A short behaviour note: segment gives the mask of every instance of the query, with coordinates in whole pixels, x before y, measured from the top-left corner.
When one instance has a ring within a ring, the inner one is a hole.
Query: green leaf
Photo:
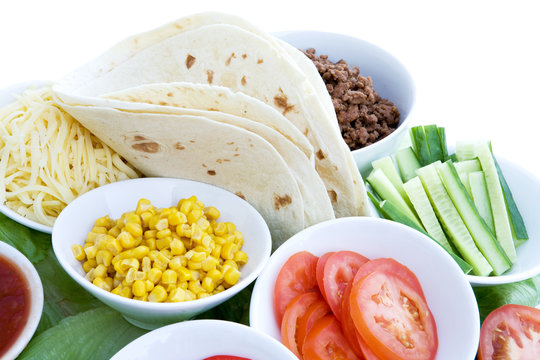
[[[99,307],[64,319],[57,325],[34,337],[17,360],[35,359],[44,360],[79,359],[91,360],[109,359],[124,346],[147,332],[130,324],[116,311],[106,306]]]
[[[0,214],[0,240],[16,248],[26,256],[32,263],[36,264],[46,258],[47,252],[51,245],[51,238],[49,234],[42,233],[28,228],[14,221],[2,214]]]
[[[254,285],[254,283],[252,283],[229,300],[217,307],[209,310],[195,317],[197,319],[217,319],[231,321],[241,323],[245,325],[249,325],[249,308],[251,296]]]

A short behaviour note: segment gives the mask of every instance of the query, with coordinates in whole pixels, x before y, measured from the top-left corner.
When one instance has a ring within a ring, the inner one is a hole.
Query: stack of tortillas
[[[126,39],[89,63],[65,77],[53,87],[56,99],[65,110],[147,176],[177,177],[206,182],[229,190],[251,203],[265,218],[272,233],[274,249],[297,232],[311,225],[336,217],[366,215],[368,210],[364,185],[350,152],[341,136],[330,96],[313,63],[298,50],[235,16],[212,12],[189,16],[149,32]]]

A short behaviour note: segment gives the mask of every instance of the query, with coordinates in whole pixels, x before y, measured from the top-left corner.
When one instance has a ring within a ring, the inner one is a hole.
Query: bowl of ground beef
[[[289,31],[276,34],[277,37],[302,51],[314,64],[330,95],[342,135],[350,149],[362,175],[367,177],[372,161],[394,152],[402,142],[403,138],[408,132],[410,115],[415,103],[415,85],[410,73],[401,62],[388,52],[375,45],[361,39],[341,34],[316,31]]]

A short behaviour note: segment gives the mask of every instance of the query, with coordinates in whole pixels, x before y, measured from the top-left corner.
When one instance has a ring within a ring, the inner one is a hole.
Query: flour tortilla
[[[357,201],[357,185],[363,186],[359,173],[352,173],[347,156],[343,151],[343,140],[335,125],[328,119],[328,115],[305,75],[266,40],[257,35],[232,25],[207,25],[170,37],[137,53],[98,77],[81,83],[73,80],[85,78],[84,74],[73,75],[56,86],[57,96],[68,103],[76,102],[91,105],[96,97],[111,92],[150,83],[184,81],[224,86],[256,98],[281,111],[310,141],[314,148],[317,171],[325,183],[337,216],[361,215],[366,210]],[[277,70],[280,76],[275,76]]]
[[[72,106],[61,104],[63,108],[99,138],[116,151],[146,176],[173,177],[190,179],[215,185],[228,190],[247,200],[259,211],[267,223],[272,233],[274,250],[290,237],[305,227],[303,202],[299,187],[289,167],[273,146],[257,134],[244,129],[200,116],[125,112],[110,108]]]

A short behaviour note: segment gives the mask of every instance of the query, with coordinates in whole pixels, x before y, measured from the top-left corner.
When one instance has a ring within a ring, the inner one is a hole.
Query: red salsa
[[[27,280],[17,266],[13,264],[10,260],[4,257],[0,256],[0,349],[0,358],[9,349],[18,338],[28,319],[30,307],[30,290]]]

